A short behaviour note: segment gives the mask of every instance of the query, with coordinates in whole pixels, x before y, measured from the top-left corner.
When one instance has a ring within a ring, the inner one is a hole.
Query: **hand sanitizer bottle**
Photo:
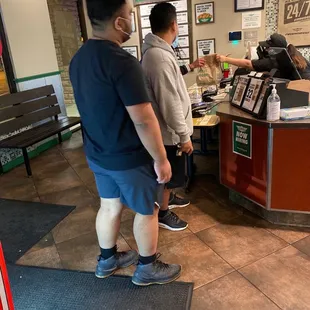
[[[276,85],[274,84],[270,85],[273,87],[272,93],[270,95],[267,100],[267,121],[273,122],[274,121],[278,121],[280,118],[280,111],[281,101],[279,95],[277,94]]]

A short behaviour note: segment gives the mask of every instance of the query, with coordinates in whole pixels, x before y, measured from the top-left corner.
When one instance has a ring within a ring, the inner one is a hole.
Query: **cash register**
[[[249,113],[258,118],[262,119],[266,119],[266,111],[267,99],[271,92],[271,84],[276,84],[277,91],[281,99],[281,109],[305,106],[308,106],[309,102],[309,93],[306,91],[292,89],[290,86],[291,81],[301,80],[301,77],[297,69],[290,56],[285,48],[275,48],[268,48],[268,57],[275,57],[279,65],[279,69],[274,69],[268,73],[251,72],[248,74],[244,74],[244,72],[237,70],[232,82],[232,89],[230,99],[232,105]]]

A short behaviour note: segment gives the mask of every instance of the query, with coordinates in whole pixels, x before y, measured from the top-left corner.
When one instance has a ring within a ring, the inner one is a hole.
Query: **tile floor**
[[[181,263],[183,268],[182,280],[195,282],[192,310],[209,309],[215,310],[225,309],[254,309],[263,310],[284,309],[299,310],[310,309],[310,230],[275,226],[246,212],[229,201],[227,190],[219,185],[217,181],[218,161],[214,158],[196,158],[198,173],[193,190],[189,195],[192,201],[191,207],[175,211],[189,223],[189,229],[182,232],[171,232],[160,229],[159,248],[164,261]],[[75,205],[77,208],[50,233],[20,259],[20,264],[90,271],[94,271],[98,249],[95,227],[96,212],[99,207],[99,201],[93,177],[87,166],[82,148],[82,141],[80,133],[75,133],[71,139],[32,160],[33,178],[26,178],[24,166],[19,167],[7,174],[0,176],[0,197],[5,198],[59,204]],[[132,232],[133,212],[126,210],[123,215],[121,231],[118,242],[120,249],[124,250],[136,247]],[[120,273],[131,275],[135,267],[132,267]],[[198,175],[209,172],[209,176]]]

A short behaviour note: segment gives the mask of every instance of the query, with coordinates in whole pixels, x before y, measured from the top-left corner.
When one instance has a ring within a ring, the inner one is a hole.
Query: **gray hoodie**
[[[159,122],[165,145],[173,145],[188,142],[193,132],[193,123],[191,109],[191,102],[188,94],[186,85],[182,75],[174,52],[167,42],[157,36],[150,33],[145,38],[145,42],[142,49],[143,55],[142,62],[142,66],[147,77],[147,82],[152,98],[153,107]]]

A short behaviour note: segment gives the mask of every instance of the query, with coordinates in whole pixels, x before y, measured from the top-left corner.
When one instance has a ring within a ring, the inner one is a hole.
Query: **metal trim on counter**
[[[273,139],[274,133],[272,128],[268,129],[268,145],[267,164],[267,182],[266,201],[266,208],[267,210],[271,210],[271,204],[272,180],[272,175],[273,155]]]
[[[271,223],[278,225],[290,226],[301,227],[310,227],[310,213],[308,212],[299,211],[279,210],[272,209],[268,210],[247,198],[235,191],[230,189],[229,196],[230,200],[244,208],[249,211],[257,215]]]
[[[238,192],[236,192],[236,190],[226,185],[221,183],[221,185],[222,185],[228,189],[230,190],[228,191],[232,191],[236,193],[240,196],[252,203],[253,203],[259,207],[265,210],[267,210],[266,207],[250,198],[249,198],[246,196]]]

